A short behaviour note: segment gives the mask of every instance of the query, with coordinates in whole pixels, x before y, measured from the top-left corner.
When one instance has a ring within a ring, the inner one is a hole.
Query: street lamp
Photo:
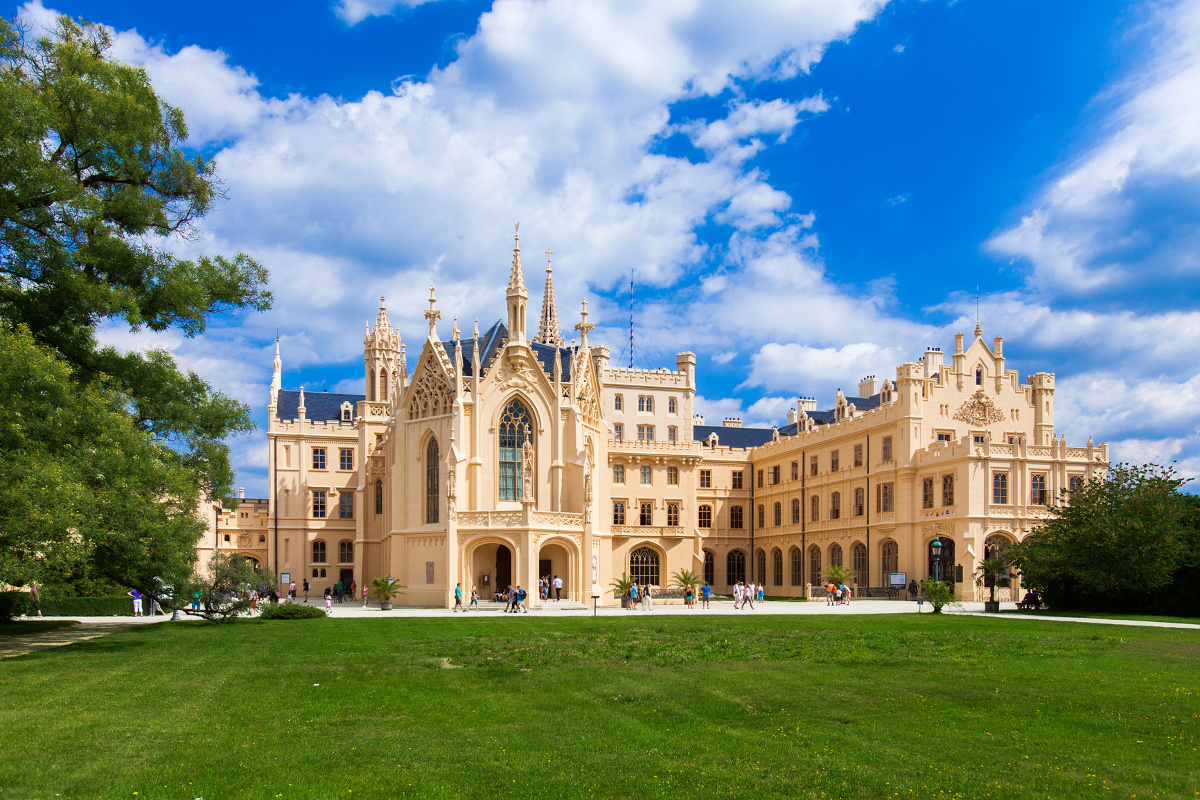
[[[935,581],[940,581],[940,556],[943,546],[939,538],[935,537],[930,546],[930,549],[935,561]]]

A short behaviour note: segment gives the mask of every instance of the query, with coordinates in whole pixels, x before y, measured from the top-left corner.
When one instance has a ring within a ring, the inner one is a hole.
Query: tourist
[[[471,590],[470,603],[469,608],[473,608],[474,610],[479,611],[479,604],[478,602],[479,596],[477,588],[474,584]]]
[[[629,594],[629,599],[628,610],[636,610],[639,600],[638,587],[636,583],[630,587]]]
[[[40,598],[39,591],[35,583],[30,583],[30,602],[32,610],[36,611],[36,616],[41,617],[42,613],[40,607]]]
[[[706,609],[710,609],[711,586],[709,584],[705,583],[701,590],[702,608]]]
[[[356,582],[352,580],[349,586],[348,595],[351,601],[356,597],[357,587]]]
[[[736,581],[733,587],[734,610],[739,610],[740,608],[742,593],[741,583]]]
[[[465,610],[462,603],[462,594],[461,583],[457,583],[454,592],[454,596],[455,602],[452,611],[456,612],[460,610]]]
[[[308,598],[310,590],[310,585],[307,579],[303,581],[303,590],[304,602],[308,604]]]
[[[197,589],[193,594],[191,605],[191,610],[196,611],[200,609],[201,592]]]
[[[133,598],[133,606],[134,616],[137,617],[143,616],[142,609],[142,594],[136,589],[132,589],[126,594]]]
[[[506,592],[502,596],[506,603],[504,613],[512,612],[515,601],[515,593],[513,587],[509,585]]]
[[[842,588],[843,590],[843,602],[848,605],[852,597],[852,588],[843,584]]]
[[[919,589],[919,585],[914,578],[910,582],[908,586],[908,591],[910,595],[910,600],[916,600],[918,595]]]
[[[559,576],[555,575],[553,579],[553,586],[555,591],[556,597],[555,596],[556,601],[561,601],[561,593],[563,586],[563,581]]]
[[[363,606],[365,609],[368,605],[368,600],[369,590],[367,586],[363,584],[361,594],[362,594]]]
[[[334,592],[338,603],[344,602],[345,592],[345,587],[342,581],[338,580],[334,587]]]
[[[693,591],[693,587],[690,585],[685,588],[685,606],[690,609],[693,608],[693,600],[694,596]]]
[[[743,596],[743,609],[747,604],[753,610],[754,591],[753,590],[754,585],[752,582],[750,585],[744,587]]]
[[[324,594],[325,607],[327,614],[331,614],[332,610],[332,592],[330,588],[326,587]]]
[[[649,583],[645,585],[643,585],[641,594],[642,596],[642,607],[644,611],[649,611],[651,607],[651,600]]]
[[[295,581],[291,581],[289,585],[289,589],[288,593],[290,598],[292,602],[295,602],[297,593],[297,586]]]
[[[833,605],[835,601],[837,593],[837,586],[832,581],[828,581],[825,587],[827,592],[827,605]]]
[[[760,601],[764,601],[765,597],[765,588],[763,584],[758,584],[757,589],[757,599]]]

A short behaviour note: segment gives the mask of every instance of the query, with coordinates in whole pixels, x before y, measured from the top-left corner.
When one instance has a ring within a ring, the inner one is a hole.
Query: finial
[[[474,323],[474,328],[473,337],[477,340],[479,337],[478,319],[476,316]]]
[[[457,326],[457,316],[455,315],[453,319],[452,339],[456,341],[460,339],[460,332]]]
[[[584,339],[590,331],[596,327],[595,324],[587,323],[588,313],[587,309],[588,303],[585,297],[581,303],[581,322],[575,325],[574,329],[580,331]]]
[[[534,341],[543,343],[558,347],[565,346],[557,313],[556,302],[552,278],[552,270],[549,257],[553,251],[546,250],[548,258],[546,272],[546,280],[543,297],[543,302],[538,335]]]
[[[508,294],[526,295],[526,290],[523,273],[519,243],[519,221],[516,225],[517,232],[514,237],[514,246],[512,266],[508,288]]]
[[[429,322],[429,329],[431,337],[436,331],[436,321],[441,318],[441,312],[435,309],[435,288],[432,283],[430,286],[430,297],[429,301],[430,307],[428,311],[424,312],[424,316]]]
[[[381,295],[380,300],[380,308],[381,310],[385,309],[385,297]]]

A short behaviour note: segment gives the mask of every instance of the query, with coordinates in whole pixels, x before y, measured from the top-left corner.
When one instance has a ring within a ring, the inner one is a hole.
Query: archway
[[[513,553],[509,546],[501,542],[490,541],[481,543],[472,550],[469,559],[469,578],[472,586],[476,586],[482,600],[493,600],[497,592],[504,593],[513,582]]]
[[[550,541],[542,545],[538,553],[538,569],[536,579],[547,577],[550,581],[550,590],[549,597],[551,601],[575,599],[580,600],[581,584],[578,573],[578,564],[573,547],[569,546],[560,539]],[[554,582],[557,579],[562,581],[561,594],[555,592]]]
[[[954,583],[956,578],[955,571],[955,544],[953,539],[949,537],[937,537],[941,545],[940,557],[934,558],[932,540],[927,544],[928,560],[928,566],[927,578],[937,578],[944,582]]]

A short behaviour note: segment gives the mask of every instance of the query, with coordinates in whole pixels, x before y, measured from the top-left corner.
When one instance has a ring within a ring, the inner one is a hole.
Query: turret
[[[374,329],[369,329],[364,338],[364,356],[366,400],[373,402],[387,402],[392,384],[397,379],[396,372],[398,368],[399,354],[402,345],[399,333],[392,330],[386,311],[385,300],[382,296]]]
[[[507,293],[509,341],[524,343],[527,339],[527,311],[528,293],[524,281],[519,244],[519,222],[514,246],[512,265]]]
[[[1034,443],[1040,445],[1053,444],[1054,435],[1053,397],[1055,390],[1054,382],[1055,378],[1054,373],[1037,373],[1028,377],[1028,383],[1032,388],[1032,400],[1034,408]]]

